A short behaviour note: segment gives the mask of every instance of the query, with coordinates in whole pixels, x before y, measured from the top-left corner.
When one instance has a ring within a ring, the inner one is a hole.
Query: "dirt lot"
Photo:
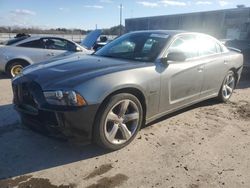
[[[22,127],[19,123],[18,117],[11,105],[12,95],[10,85],[10,80],[3,77],[0,80],[0,180],[0,188],[11,187],[53,188],[84,187],[90,188],[137,187],[179,187],[195,188],[202,187],[246,187],[250,187],[250,81],[243,81],[235,92],[229,103],[225,104],[218,104],[213,100],[209,100],[161,119],[143,128],[135,140],[127,147],[119,151],[108,153],[93,145],[80,145],[57,140],[40,135]]]

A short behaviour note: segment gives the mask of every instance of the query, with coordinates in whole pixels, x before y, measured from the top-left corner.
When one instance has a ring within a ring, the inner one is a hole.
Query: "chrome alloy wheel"
[[[15,65],[11,67],[11,71],[9,72],[11,72],[11,76],[14,77],[20,74],[21,72],[22,74],[23,66],[21,65]]]
[[[231,96],[233,92],[235,85],[235,78],[233,73],[231,71],[227,76],[224,82],[224,84],[222,90],[223,97],[226,99],[229,99]]]
[[[106,139],[111,143],[117,145],[122,144],[126,142],[135,134],[139,124],[140,115],[138,107],[134,102],[128,99],[124,100],[122,100],[116,103],[111,109],[107,115],[105,122],[104,130]]]

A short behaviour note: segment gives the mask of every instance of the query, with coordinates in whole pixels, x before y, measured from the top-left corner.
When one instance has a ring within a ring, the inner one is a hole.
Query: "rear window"
[[[3,41],[3,45],[8,45],[6,46],[11,45],[12,45],[19,42],[28,38],[30,36],[23,36],[25,37],[20,37],[8,40],[4,42]]]
[[[207,36],[199,36],[197,40],[198,40],[198,44],[199,52],[200,56],[213,55],[219,53],[221,53],[221,49],[217,42],[211,38]]]

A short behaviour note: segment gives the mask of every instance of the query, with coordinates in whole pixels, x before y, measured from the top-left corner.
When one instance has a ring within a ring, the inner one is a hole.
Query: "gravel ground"
[[[143,187],[173,187],[177,188],[222,187],[230,187],[234,188],[245,187],[250,188],[250,81],[243,80],[228,104],[219,104],[213,100],[206,101],[163,118],[143,128],[133,142],[125,148],[119,151],[109,153],[93,145],[70,143],[46,137],[33,132],[21,126],[18,117],[11,104],[12,96],[10,85],[10,80],[1,76],[0,83],[0,188],[13,187],[24,188],[28,187],[37,188],[84,188]]]

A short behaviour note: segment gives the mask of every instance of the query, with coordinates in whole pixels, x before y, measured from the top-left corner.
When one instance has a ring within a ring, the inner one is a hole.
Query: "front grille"
[[[24,113],[23,112],[21,116],[22,122],[23,124],[29,126],[27,127],[33,128],[40,132],[45,132],[49,133],[50,132],[59,133],[61,127],[60,127],[56,118],[56,114],[52,112],[48,112],[40,110],[39,109],[39,113],[36,115],[31,115]]]
[[[13,89],[14,101],[13,99],[14,104],[21,105],[23,104],[32,106],[33,107],[37,108],[37,105],[32,94],[31,93],[27,83],[21,83],[23,84],[12,85]]]
[[[39,130],[43,130],[46,132],[59,132],[63,124],[60,122],[61,114],[54,112],[43,110],[40,108],[39,104],[43,104],[43,98],[41,86],[37,83],[33,81],[26,82],[22,82],[21,81],[17,82],[12,82],[13,94],[13,101],[15,105],[15,109],[20,113],[22,122],[23,124],[35,129]]]
[[[12,85],[13,95],[13,102],[14,104],[18,104],[19,103],[18,94],[17,95],[18,91],[17,85]]]
[[[58,127],[59,125],[56,115],[54,112],[45,111],[43,110],[39,110],[38,114],[36,115],[32,115],[25,113],[26,114],[22,114],[22,116],[31,121],[36,122],[36,124],[40,124],[42,126],[54,127]]]

